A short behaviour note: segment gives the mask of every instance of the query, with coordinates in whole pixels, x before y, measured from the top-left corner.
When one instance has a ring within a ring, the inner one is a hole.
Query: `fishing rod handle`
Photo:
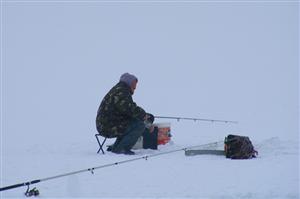
[[[38,183],[41,181],[39,180],[32,180],[34,181],[23,183],[21,183],[13,185],[0,188],[0,191],[3,191],[16,188],[24,186],[28,186],[32,184]]]

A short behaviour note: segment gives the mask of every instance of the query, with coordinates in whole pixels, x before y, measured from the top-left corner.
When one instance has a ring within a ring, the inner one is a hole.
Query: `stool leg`
[[[103,148],[103,147],[105,143],[107,138],[105,138],[102,143],[100,148],[103,154],[105,154]]]
[[[98,134],[95,134],[95,136],[99,145],[99,148],[97,152],[98,154],[100,151],[101,149],[103,153],[103,151],[102,146],[98,138]]]

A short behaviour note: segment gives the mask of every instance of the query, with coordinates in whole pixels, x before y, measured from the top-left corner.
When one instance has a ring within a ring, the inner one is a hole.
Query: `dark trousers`
[[[114,151],[131,150],[131,149],[135,144],[140,136],[142,136],[144,131],[145,131],[145,125],[143,121],[141,121],[135,120],[131,122],[125,131],[124,135],[121,136],[117,138],[113,146],[113,149]]]

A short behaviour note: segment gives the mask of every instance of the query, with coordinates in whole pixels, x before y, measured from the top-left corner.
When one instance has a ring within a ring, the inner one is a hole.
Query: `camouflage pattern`
[[[228,135],[225,139],[225,152],[226,158],[237,159],[250,159],[256,157],[256,156],[258,153],[254,148],[251,141],[250,141],[249,137],[236,135]]]
[[[141,107],[137,106],[135,102],[133,102],[131,89],[125,82],[120,82],[114,86],[106,95],[102,101],[100,105],[97,113],[96,122],[96,126],[98,131],[102,136],[110,138],[114,137],[118,137],[122,135],[132,120],[144,120],[146,113]]]

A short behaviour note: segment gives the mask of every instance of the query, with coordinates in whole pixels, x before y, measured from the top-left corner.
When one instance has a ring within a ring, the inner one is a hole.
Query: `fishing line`
[[[75,171],[57,175],[49,177],[39,179],[17,184],[12,185],[0,188],[0,191],[3,191],[20,187],[24,186],[28,187],[26,192],[25,195],[27,196],[30,191],[35,190],[37,194],[38,193],[36,188],[33,189],[29,191],[29,187],[30,185],[42,182],[64,177],[78,174],[80,173],[89,172],[93,174],[95,170],[104,168],[114,166],[131,162],[144,159],[144,160],[148,160],[150,158],[154,157],[173,153],[181,151],[185,151],[189,149],[203,147],[215,146],[224,141],[217,141],[219,142],[214,142],[210,143],[186,147],[168,151],[152,154],[125,160],[107,164],[102,165],[85,169],[83,169]]]

